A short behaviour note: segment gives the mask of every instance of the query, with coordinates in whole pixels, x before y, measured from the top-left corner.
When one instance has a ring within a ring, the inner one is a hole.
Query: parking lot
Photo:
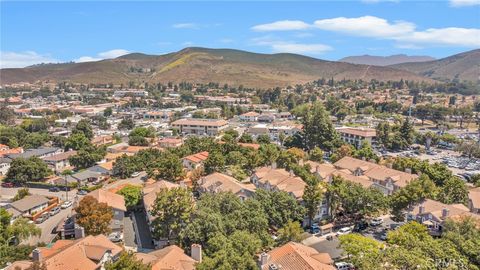
[[[328,234],[322,235],[310,235],[310,237],[306,238],[302,243],[313,248],[319,252],[324,253],[328,253],[335,261],[343,257],[342,253],[343,251],[340,247],[340,243],[339,239],[337,235],[338,229],[333,232]],[[374,239],[378,241],[385,241],[385,238],[382,237],[386,231],[390,230],[390,226],[395,223],[389,216],[385,215],[386,216],[382,216],[383,221],[381,225],[375,226],[369,226],[364,230],[359,233],[362,235]],[[328,236],[332,236],[331,238]],[[326,238],[330,238],[329,240]]]

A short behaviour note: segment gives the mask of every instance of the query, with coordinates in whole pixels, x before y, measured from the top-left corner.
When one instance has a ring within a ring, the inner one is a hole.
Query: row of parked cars
[[[60,213],[61,209],[66,209],[72,206],[74,202],[70,201],[66,201],[60,205],[53,208],[48,212],[43,213],[40,217],[38,217],[35,221],[36,224],[40,224],[42,223],[52,216],[54,216]]]

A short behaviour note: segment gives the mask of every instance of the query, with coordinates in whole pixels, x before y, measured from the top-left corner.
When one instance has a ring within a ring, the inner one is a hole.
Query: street
[[[29,192],[32,194],[36,194],[46,196],[52,197],[53,196],[57,197],[62,201],[66,200],[66,192],[64,191],[55,192],[51,192],[47,189],[35,188],[29,188]],[[17,193],[20,188],[19,187],[11,188],[6,188],[0,187],[0,202],[7,202],[13,198]],[[68,199],[71,200],[75,198],[77,190],[73,189],[68,192]]]

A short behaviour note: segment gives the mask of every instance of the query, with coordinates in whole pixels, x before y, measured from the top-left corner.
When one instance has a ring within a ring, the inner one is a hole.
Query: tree
[[[24,260],[28,259],[33,247],[22,245],[18,245],[16,244],[33,236],[38,236],[41,234],[41,230],[35,224],[29,223],[28,219],[22,217],[18,218],[11,224],[11,214],[8,213],[6,209],[0,207],[0,255],[0,267],[5,267],[7,262],[11,262],[19,260]]]
[[[350,259],[354,265],[360,269],[378,269],[380,263],[379,258],[381,254],[381,249],[383,248],[383,244],[374,239],[363,236],[359,234],[353,233],[352,234],[342,235],[339,238],[340,242],[340,246],[343,250],[343,251]]]
[[[412,143],[413,145],[414,137],[414,130],[413,125],[408,118],[402,123],[402,125],[399,130],[402,138],[406,143],[409,147]]]
[[[359,159],[374,160],[375,162],[379,160],[379,158],[374,152],[369,142],[365,141],[363,141],[361,146],[360,149],[354,151],[353,155],[354,157]]]
[[[23,158],[16,158],[11,162],[11,166],[6,174],[6,178],[8,181],[23,185],[27,182],[32,181],[38,181],[43,179],[52,173],[44,161],[37,157],[31,157],[27,159]]]
[[[344,144],[339,147],[340,148],[335,149],[334,153],[330,156],[330,160],[333,162],[335,162],[347,156],[352,156],[354,151],[353,147],[349,144]]]
[[[122,251],[119,257],[116,261],[112,262],[107,262],[105,265],[105,269],[108,270],[150,270],[151,268],[152,267],[148,264],[144,264],[141,260],[138,260],[133,252],[123,251]]]
[[[109,107],[104,110],[103,115],[105,117],[109,117],[111,116],[113,112],[112,107]]]
[[[318,212],[321,203],[323,199],[323,189],[321,185],[318,181],[313,181],[313,183],[308,183],[304,190],[303,198],[304,206],[305,206],[307,215],[309,219],[309,223],[311,223],[313,219]]]
[[[309,159],[312,161],[318,162],[322,163],[323,161],[324,152],[318,147],[314,147],[309,153]]]
[[[475,157],[480,157],[480,145],[478,142],[472,141],[463,141],[459,144],[458,144],[455,150],[462,153],[462,154],[466,155],[470,158]]]
[[[182,164],[180,159],[176,155],[169,153],[165,153],[165,155],[157,161],[156,166],[158,170],[157,174],[154,176],[158,179],[163,179],[174,182],[180,180],[184,176],[184,172]]]
[[[239,140],[240,143],[253,143],[253,139],[251,135],[247,133],[243,133]]]
[[[447,241],[456,247],[457,250],[469,260],[470,264],[475,265],[480,265],[480,254],[478,251],[478,246],[480,242],[480,230],[477,221],[472,217],[466,216],[457,221],[455,221],[448,219],[444,222],[443,226],[442,236],[442,240]]]
[[[7,107],[2,105],[1,107],[0,105],[0,124],[7,125],[13,125],[15,122],[15,114],[13,109]]]
[[[229,238],[221,234],[217,234],[209,240],[205,253],[206,255],[204,260],[197,267],[198,270],[207,270],[211,269],[226,270],[233,269],[256,270],[258,267],[254,256],[259,250],[261,246],[261,241],[259,240],[253,235],[245,231],[235,231]]]
[[[269,225],[276,228],[280,228],[290,220],[296,221],[300,221],[303,219],[305,212],[305,208],[298,203],[296,199],[285,191],[267,191],[262,189],[258,189],[255,194],[255,199],[259,201],[261,205],[267,216]]]
[[[91,126],[89,121],[85,119],[81,119],[83,120],[80,120],[72,131],[72,134],[79,133],[83,133],[88,140],[90,140],[92,139],[94,135],[93,130]]]
[[[460,178],[456,177],[452,177],[448,178],[442,187],[441,187],[437,197],[438,200],[446,204],[456,204],[460,203],[466,205],[468,201],[468,191],[467,187],[464,182]]]
[[[204,165],[204,169],[206,174],[210,174],[214,172],[220,172],[224,171],[225,167],[225,162],[226,164],[225,158],[220,152],[216,151],[211,151],[213,152],[210,152],[207,159],[205,160]]]
[[[119,194],[123,196],[124,197],[127,208],[130,208],[135,206],[139,204],[142,198],[142,191],[141,187],[131,185],[127,185],[117,192],[117,194]]]
[[[194,204],[193,198],[191,192],[187,189],[179,187],[178,188],[166,189],[160,190],[154,203],[151,213],[155,218],[152,224],[154,230],[153,233],[155,237],[171,239],[178,236],[179,233],[185,225],[185,221],[189,218],[193,210]]]
[[[302,240],[303,229],[298,221],[293,221],[289,220],[283,227],[278,230],[278,238],[276,239],[277,243],[279,246],[291,241],[298,242]]]
[[[270,144],[271,142],[269,135],[263,134],[262,134],[258,136],[256,140],[258,142],[256,143],[263,144]]]
[[[73,150],[77,150],[84,149],[92,145],[89,139],[81,132],[76,132],[78,133],[74,133],[68,137],[68,138],[65,142],[65,149],[68,150],[72,149]]]
[[[94,197],[86,195],[80,202],[79,205],[75,208],[76,216],[76,221],[79,225],[83,227],[87,235],[91,235],[108,234],[111,230],[109,226],[111,221],[113,217],[113,209],[105,203],[101,203],[97,201]]]
[[[324,107],[320,102],[315,102],[311,107],[306,114],[302,120],[305,144],[306,148],[310,150],[316,147],[318,147],[326,151],[330,151],[337,145],[339,141],[339,137]]]
[[[18,190],[17,193],[12,200],[12,201],[16,201],[20,200],[29,195],[31,195],[28,188],[22,188]]]
[[[114,161],[112,170],[114,175],[119,177],[123,179],[130,177],[133,173],[138,171],[138,166],[135,161],[135,158],[128,156],[124,153],[123,155],[119,157]]]
[[[128,144],[132,146],[148,146],[149,144],[148,140],[144,137],[140,136],[129,136],[129,139]]]
[[[84,169],[93,166],[99,161],[106,155],[106,151],[104,147],[98,147],[90,146],[85,148],[78,151],[77,151],[76,155],[69,157],[69,160],[70,164],[74,166],[77,170],[82,169]]]
[[[118,129],[122,130],[123,129],[130,130],[134,128],[135,127],[135,123],[134,123],[133,119],[129,118],[125,119],[122,119],[120,123],[118,125]]]

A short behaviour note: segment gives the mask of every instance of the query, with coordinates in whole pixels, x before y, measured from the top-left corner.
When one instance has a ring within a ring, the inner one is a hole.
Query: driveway
[[[62,209],[57,215],[51,217],[42,223],[37,225],[41,230],[41,236],[39,237],[31,237],[27,240],[24,242],[31,245],[35,245],[42,242],[47,244],[51,242],[58,234],[56,233],[52,233],[52,232],[57,226],[61,221],[62,223],[64,219],[70,216],[71,216],[72,211],[72,207],[66,209]]]
[[[132,216],[133,216],[134,227],[136,230],[136,237],[137,235],[136,243],[139,248],[144,249],[154,249],[153,241],[151,233],[150,228],[146,220],[146,215],[144,211],[135,211]]]

